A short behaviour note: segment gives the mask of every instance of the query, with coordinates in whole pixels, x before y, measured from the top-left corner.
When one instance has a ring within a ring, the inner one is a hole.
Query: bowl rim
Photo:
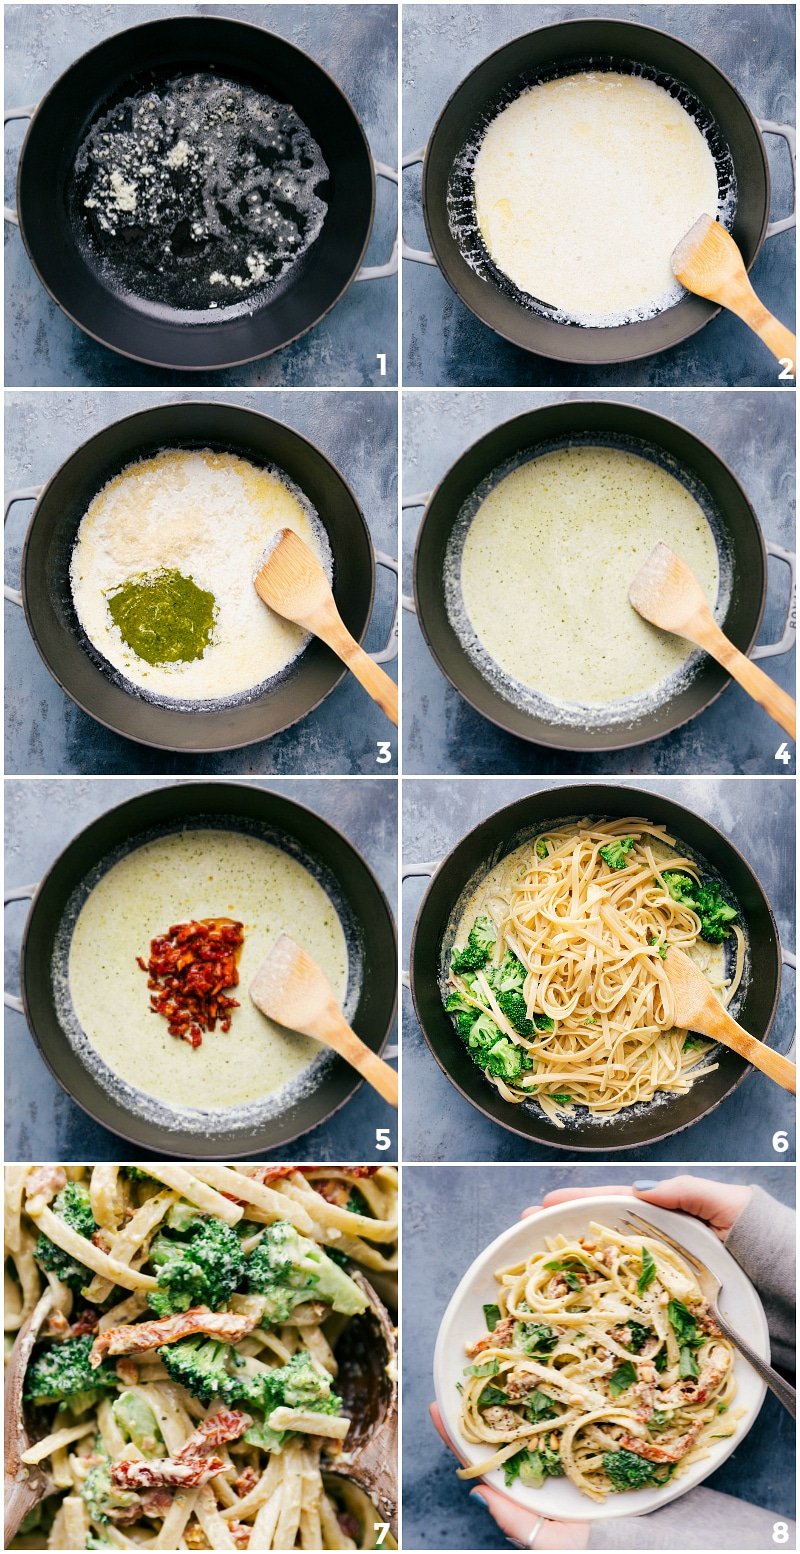
[[[686,1240],[698,1256],[706,1247],[711,1254],[707,1263],[725,1286],[734,1284],[753,1301],[753,1322],[747,1339],[764,1361],[770,1362],[769,1330],[761,1298],[747,1275],[706,1224],[697,1218],[618,1193],[610,1193],[550,1205],[524,1220],[516,1220],[489,1243],[469,1265],[448,1302],[437,1333],[433,1364],[435,1395],[446,1429],[468,1462],[478,1461],[481,1454],[456,1432],[457,1416],[447,1375],[447,1359],[453,1345],[452,1329],[477,1281],[488,1271],[494,1271],[496,1254],[506,1250],[523,1229],[535,1224],[540,1239],[556,1229],[554,1222],[567,1211],[583,1208],[587,1223],[609,1211],[617,1215],[633,1203],[676,1240]],[[550,1481],[559,1493],[561,1480],[546,1481],[540,1490],[527,1489],[517,1481],[512,1491],[504,1487],[497,1470],[473,1482],[488,1485],[505,1496],[510,1504],[539,1516],[592,1523],[625,1515],[639,1516],[661,1507],[699,1485],[739,1447],[757,1419],[767,1391],[765,1383],[750,1370],[754,1387],[754,1400],[734,1433],[684,1476],[668,1485],[628,1492],[621,1511],[617,1495],[609,1495],[602,1504],[585,1498],[585,1506],[564,1509],[547,1494]],[[735,1351],[734,1364],[739,1374],[747,1362]],[[690,1244],[695,1233],[700,1243],[700,1249]],[[687,1220],[691,1228],[686,1237]]]

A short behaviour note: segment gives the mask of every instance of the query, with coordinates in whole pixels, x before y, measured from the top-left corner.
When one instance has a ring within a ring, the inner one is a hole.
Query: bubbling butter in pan
[[[649,458],[617,448],[578,445],[535,456],[498,480],[480,503],[466,531],[460,561],[448,556],[448,614],[463,641],[465,611],[470,630],[465,645],[482,667],[559,705],[604,707],[650,693],[680,671],[695,651],[684,639],[661,632],[643,620],[627,600],[628,585],[659,539],[679,554],[696,575],[713,610],[719,589],[719,558],[712,529],[698,501],[678,479]],[[452,574],[459,571],[457,589]]]
[[[716,165],[707,142],[694,119],[664,87],[637,75],[586,71],[531,87],[502,110],[488,127],[474,162],[473,179],[477,222],[490,257],[521,292],[552,307],[574,321],[596,326],[618,324],[654,315],[683,295],[669,265],[672,250],[703,212],[716,217],[719,203]]]
[[[110,666],[152,700],[190,702],[237,700],[276,677],[302,650],[310,639],[301,629],[271,612],[259,598],[252,583],[263,553],[280,528],[289,527],[307,543],[331,577],[332,565],[327,537],[312,506],[278,469],[259,467],[232,453],[168,449],[126,467],[95,496],[80,524],[71,558],[70,579],[75,610],[86,636]]]

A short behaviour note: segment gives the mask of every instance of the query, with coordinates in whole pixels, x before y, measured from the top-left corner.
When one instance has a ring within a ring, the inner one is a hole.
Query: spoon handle
[[[360,1073],[393,1109],[398,1107],[398,1075],[390,1065],[363,1042],[347,1023],[337,1007],[331,1003],[314,1024],[306,1027],[307,1033],[329,1046]]]
[[[703,1007],[693,1027],[700,1033],[720,1042],[735,1051],[748,1062],[791,1093],[796,1094],[796,1066],[786,1058],[744,1030],[715,999]]]
[[[710,617],[707,621],[697,622],[693,638],[699,645],[727,669],[729,673],[742,687],[779,725],[792,739],[796,740],[796,702],[762,670],[735,647]]]
[[[398,724],[398,687],[381,667],[360,647],[337,615],[335,622],[314,625],[315,631],[341,659],[373,700],[378,704],[396,728]]]

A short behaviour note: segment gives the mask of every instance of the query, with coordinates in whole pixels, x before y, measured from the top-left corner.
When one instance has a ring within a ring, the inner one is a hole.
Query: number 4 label
[[[774,760],[782,762],[786,767],[791,761],[792,757],[785,740],[779,746],[775,754]]]

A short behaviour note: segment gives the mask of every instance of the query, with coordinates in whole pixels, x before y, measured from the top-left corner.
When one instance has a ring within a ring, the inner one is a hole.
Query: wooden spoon
[[[766,309],[753,290],[739,249],[735,241],[721,224],[705,214],[699,218],[673,251],[671,258],[673,272],[678,280],[687,290],[724,306],[741,318],[761,339],[779,361],[790,364],[789,370],[794,374],[796,357],[796,336]]]
[[[254,580],[256,590],[263,601],[279,615],[294,622],[323,640],[343,661],[370,696],[381,708],[394,725],[398,725],[398,688],[390,678],[358,644],[344,625],[335,603],[329,582],[319,561],[307,545],[291,529],[285,528],[276,534],[276,539]]]
[[[796,739],[796,702],[736,648],[726,637],[714,620],[701,586],[689,567],[664,542],[659,542],[630,585],[628,597],[635,609],[649,622],[665,631],[682,636],[703,649],[722,665],[743,688],[792,738]]]
[[[393,1107],[398,1107],[398,1076],[392,1068],[360,1039],[345,1021],[324,972],[306,951],[287,935],[282,934],[250,984],[250,998],[269,1018],[291,1029],[312,1037],[335,1051],[358,1071],[367,1082]]]
[[[21,1457],[33,1444],[26,1428],[23,1401],[24,1379],[33,1348],[38,1340],[41,1327],[53,1307],[53,1292],[47,1287],[31,1314],[20,1328],[9,1361],[6,1377],[4,1428],[5,1432],[5,1547],[9,1546],[23,1520],[42,1499],[55,1492],[55,1484],[38,1465],[26,1465]]]
[[[675,998],[675,1026],[710,1038],[732,1049],[747,1061],[791,1093],[796,1094],[796,1067],[790,1061],[745,1031],[722,1006],[703,973],[693,960],[681,950],[670,946],[663,963]]]
[[[371,1306],[362,1314],[348,1319],[334,1348],[338,1369],[336,1387],[353,1422],[341,1452],[333,1460],[328,1471],[359,1486],[396,1534],[397,1503],[398,1365],[396,1333],[388,1312],[372,1286],[360,1271],[350,1268],[351,1275],[368,1297]]]

